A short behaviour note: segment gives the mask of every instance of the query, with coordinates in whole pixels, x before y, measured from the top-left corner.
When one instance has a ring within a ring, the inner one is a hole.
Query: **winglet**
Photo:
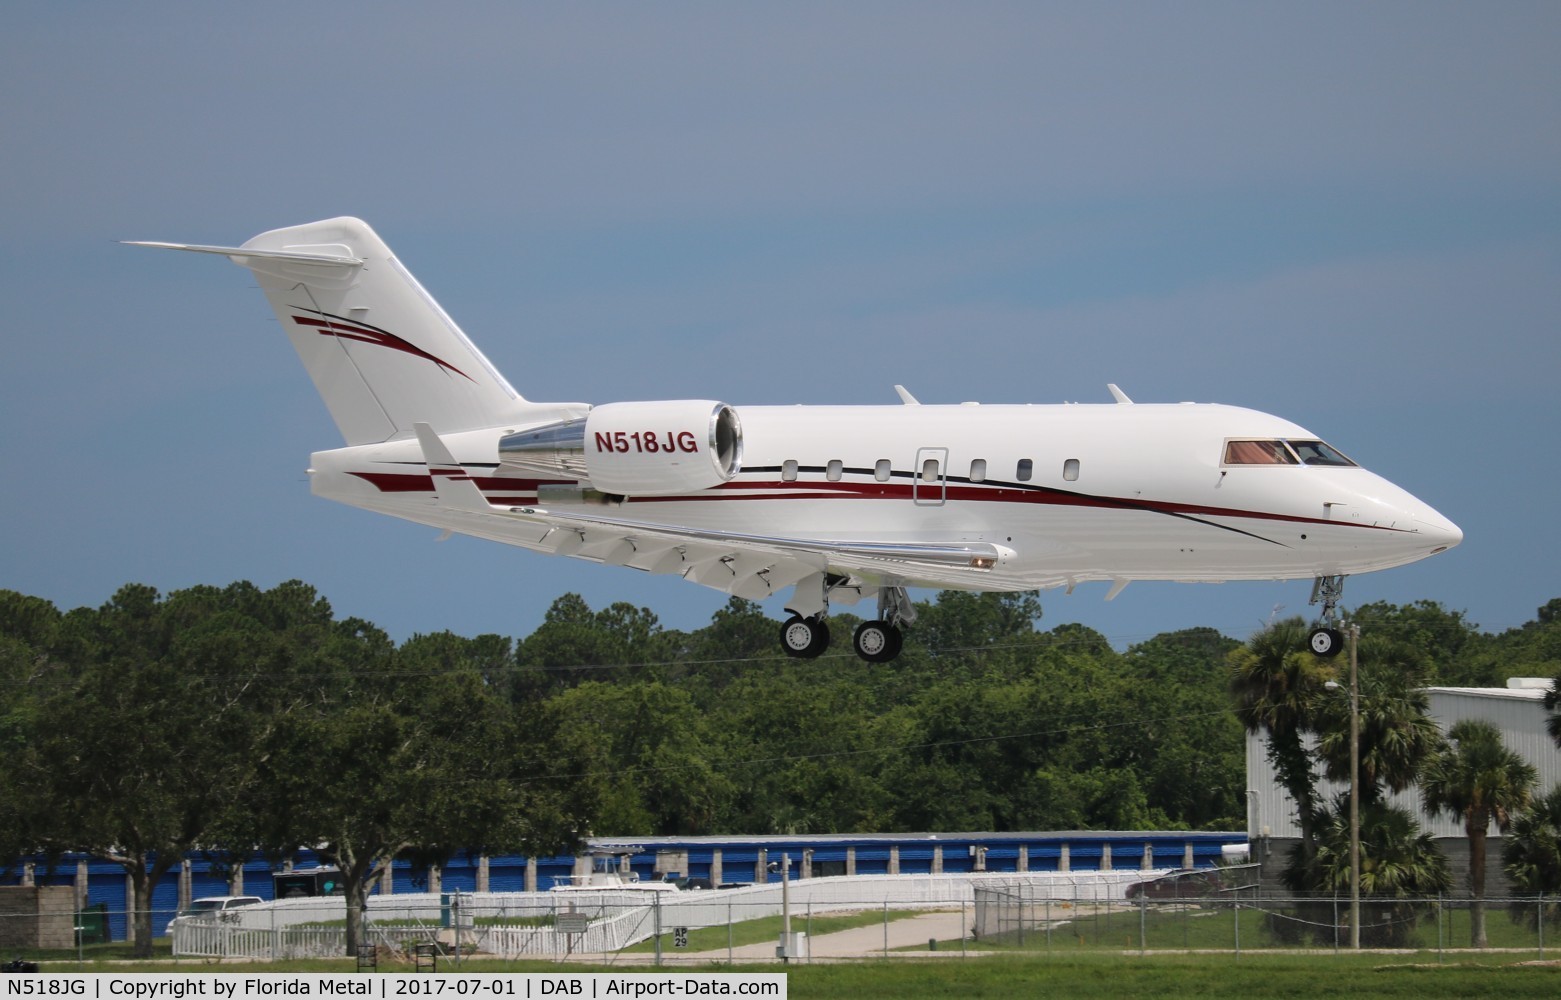
[[[1118,404],[1131,405],[1133,402],[1116,384],[1108,383],[1107,387],[1110,392]]]
[[[449,449],[427,423],[415,422],[414,426],[432,481],[435,494],[440,504],[454,509],[487,515],[496,513],[493,507],[483,495],[464,467],[457,463]]]
[[[896,384],[893,387],[904,405],[920,405],[919,400],[915,397],[902,385]]]

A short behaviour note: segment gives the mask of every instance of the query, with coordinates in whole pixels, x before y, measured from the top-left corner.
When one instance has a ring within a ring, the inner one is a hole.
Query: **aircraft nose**
[[[1457,525],[1434,511],[1427,509],[1413,516],[1418,531],[1430,547],[1430,554],[1435,555],[1457,546],[1463,539],[1463,532]]]

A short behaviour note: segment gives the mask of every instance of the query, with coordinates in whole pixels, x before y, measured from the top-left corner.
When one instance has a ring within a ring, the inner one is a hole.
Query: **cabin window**
[[[876,481],[883,482],[887,482],[891,477],[892,468],[890,460],[886,459],[878,459],[875,465],[874,476]]]
[[[969,477],[969,481],[973,483],[979,483],[984,481],[986,477],[986,460],[982,459],[976,459],[971,462]]]
[[[1020,481],[1031,481],[1033,474],[1033,463],[1031,459],[1021,459],[1018,463],[1016,473],[1016,478]]]
[[[922,463],[921,478],[922,482],[931,484],[939,482],[939,461],[935,458],[928,458]]]
[[[1311,466],[1355,467],[1355,463],[1322,441],[1310,440],[1292,440],[1287,442],[1299,456],[1303,464]]]
[[[1080,463],[1079,459],[1069,459],[1064,462],[1063,471],[1063,480],[1070,482],[1077,481],[1079,477]]]
[[[1294,465],[1299,463],[1294,454],[1280,440],[1234,440],[1227,442],[1224,459],[1225,465]]]
[[[783,463],[782,470],[782,477],[783,481],[792,482],[797,480],[798,476],[798,460],[787,460]]]
[[[843,462],[840,460],[832,460],[828,462],[826,469],[826,478],[830,481],[841,481],[843,473]]]

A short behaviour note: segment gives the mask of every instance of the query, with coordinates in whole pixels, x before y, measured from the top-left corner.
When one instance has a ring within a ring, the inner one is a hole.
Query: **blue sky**
[[[927,402],[1108,401],[1108,380],[1142,402],[1192,400],[1243,404],[1291,418],[1442,510],[1467,533],[1459,550],[1421,564],[1351,580],[1346,601],[1436,599],[1492,630],[1519,624],[1560,591],[1559,472],[1548,441],[1561,416],[1561,6],[1551,3],[818,3],[488,3],[21,3],[0,11],[0,287],[5,309],[0,386],[0,585],[72,606],[101,604],[120,585],[310,581],[337,607],[403,636],[434,630],[527,634],[559,593],[648,606],[670,627],[699,628],[723,600],[704,588],[463,539],[311,498],[303,474],[310,451],[340,444],[333,425],[247,273],[222,261],[123,248],[121,238],[233,244],[264,230],[345,213],[366,218],[523,394],[541,400],[717,398],[732,403],[893,403],[896,381]],[[1104,584],[1044,594],[1045,626],[1079,620],[1124,645],[1165,630],[1207,624],[1242,637],[1280,606],[1304,612],[1308,583],[1202,586],[1138,583],[1107,604]]]

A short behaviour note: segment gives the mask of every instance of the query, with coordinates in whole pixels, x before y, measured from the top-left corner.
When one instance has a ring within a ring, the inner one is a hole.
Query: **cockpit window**
[[[1227,442],[1223,461],[1224,465],[1295,465],[1345,467],[1354,467],[1355,463],[1322,441],[1314,440],[1233,440]]]
[[[1235,440],[1227,442],[1223,464],[1232,465],[1295,465],[1299,462],[1281,440]]]
[[[1310,466],[1354,467],[1355,463],[1322,441],[1313,440],[1309,441],[1293,440],[1288,442],[1298,455],[1304,464]]]

